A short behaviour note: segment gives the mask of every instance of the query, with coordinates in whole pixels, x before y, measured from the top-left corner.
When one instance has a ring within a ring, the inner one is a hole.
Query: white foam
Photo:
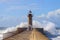
[[[3,40],[3,34],[0,33],[0,40]]]
[[[36,28],[41,28],[42,27],[41,23],[37,21],[33,21],[33,26],[31,27]],[[17,27],[23,28],[24,27],[28,27],[28,22],[22,22],[22,23],[16,26]]]
[[[33,26],[31,27],[36,28],[44,28],[44,30],[49,32],[54,35],[57,35],[56,27],[55,26],[57,25],[52,22],[46,21],[43,22],[45,23],[40,23],[39,21],[35,21],[34,19],[33,23]],[[22,27],[28,27],[28,22],[23,22],[15,27],[19,28],[18,27],[24,28]]]
[[[52,22],[47,21],[43,23],[41,23],[38,21],[33,21],[33,28],[44,28],[44,30],[49,32],[50,33],[54,35],[58,34],[57,33],[55,26],[55,25],[57,25]],[[22,23],[16,26],[17,27],[13,27],[9,28],[11,27],[8,28],[3,32],[2,33],[12,32],[17,30],[18,27],[23,28],[24,27],[28,27],[28,22],[22,22]]]
[[[53,40],[60,40],[60,36],[59,36],[55,38],[50,38]]]
[[[11,28],[7,28],[6,31],[8,32],[12,32],[17,30],[17,28],[15,27],[9,27]]]
[[[49,32],[54,35],[57,35],[57,33],[56,29],[55,24],[51,22],[47,22],[46,27],[45,25],[44,30],[48,31]]]

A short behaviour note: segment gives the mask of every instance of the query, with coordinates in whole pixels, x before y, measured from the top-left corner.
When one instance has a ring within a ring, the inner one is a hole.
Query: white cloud
[[[60,17],[60,9],[54,11],[48,12],[47,16],[48,18],[53,17]]]
[[[38,18],[42,18],[46,17],[44,18],[56,17],[60,17],[60,9],[56,9],[58,10],[51,11],[46,14],[41,14],[43,15],[38,16]]]
[[[40,15],[42,16],[38,16],[38,18],[46,17],[45,16],[45,14]]]
[[[1,16],[0,19],[0,27],[9,27],[17,25],[19,22],[20,24],[20,19],[14,16]]]
[[[58,26],[59,28],[60,24],[60,9],[55,10],[50,12],[47,13],[49,14],[43,14],[37,17],[40,19],[42,20],[40,21],[45,20],[50,21],[55,23],[57,27]]]
[[[12,16],[9,16],[3,15],[5,16],[0,16],[0,21],[7,21],[16,17]]]

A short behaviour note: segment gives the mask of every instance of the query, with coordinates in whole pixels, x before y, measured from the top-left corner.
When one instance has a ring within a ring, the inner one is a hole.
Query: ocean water
[[[3,34],[8,27],[0,27],[0,40],[3,40]]]
[[[50,40],[60,40],[60,29],[55,30],[57,31],[57,35],[53,35],[48,33],[46,33],[48,38],[50,38]]]

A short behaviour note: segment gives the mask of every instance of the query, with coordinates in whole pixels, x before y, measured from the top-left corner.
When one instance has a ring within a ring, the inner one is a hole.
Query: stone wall
[[[3,39],[5,39],[9,37],[13,36],[22,32],[26,30],[28,28],[17,28],[17,30],[13,32],[4,33],[3,35]]]

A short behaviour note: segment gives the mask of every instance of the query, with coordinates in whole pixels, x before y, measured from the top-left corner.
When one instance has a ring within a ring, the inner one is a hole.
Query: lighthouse
[[[28,30],[32,30],[32,19],[33,15],[32,17],[32,11],[30,9],[28,16]]]

